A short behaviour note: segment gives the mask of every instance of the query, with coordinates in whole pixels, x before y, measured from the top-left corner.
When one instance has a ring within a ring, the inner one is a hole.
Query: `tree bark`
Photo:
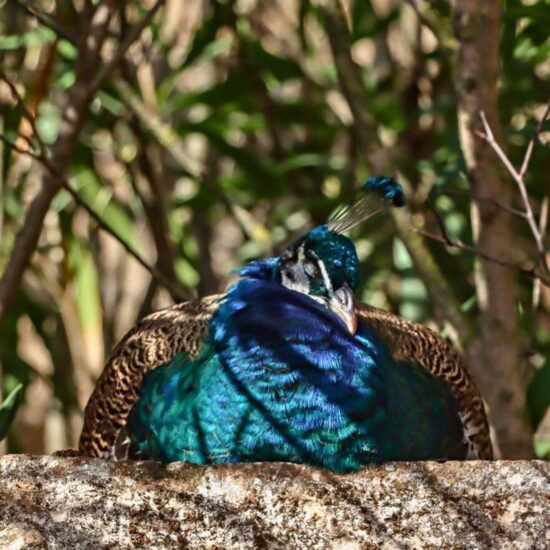
[[[474,198],[472,204],[472,224],[477,247],[482,252],[504,259],[508,258],[513,239],[512,220],[510,215],[489,201],[475,198],[493,198],[506,205],[510,203],[513,190],[510,180],[501,168],[498,158],[488,144],[476,136],[476,132],[483,130],[479,113],[484,112],[498,142],[503,147],[503,133],[498,117],[499,46],[502,14],[501,1],[480,2],[476,0],[454,0],[455,33],[458,44],[455,62],[455,87],[457,96],[460,139]],[[489,405],[491,422],[496,432],[497,445],[505,458],[527,458],[532,456],[532,434],[527,422],[526,405],[526,379],[521,357],[522,348],[517,315],[517,284],[514,270],[478,257],[475,272],[477,297],[480,311],[481,346],[477,346],[476,354],[481,352],[485,367],[478,374],[484,395]]]

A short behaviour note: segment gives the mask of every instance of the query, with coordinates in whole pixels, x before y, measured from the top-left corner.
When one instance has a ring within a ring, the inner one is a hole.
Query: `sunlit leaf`
[[[22,399],[23,385],[19,384],[0,404],[0,441],[5,438],[12,423]]]
[[[126,212],[117,202],[110,191],[101,184],[94,173],[90,170],[83,170],[74,177],[75,185],[83,198],[106,223],[127,243],[134,247],[137,247],[137,239],[135,233],[134,226],[132,221]]]
[[[25,47],[34,47],[53,42],[56,37],[55,33],[51,30],[42,26],[38,26],[32,30],[21,34],[16,35],[0,36],[0,50],[13,50]]]
[[[69,252],[69,260],[74,273],[75,286],[74,288],[75,304],[83,332],[96,326],[101,322],[101,308],[99,290],[99,283],[96,268],[90,253],[81,242],[69,236],[68,240]]]

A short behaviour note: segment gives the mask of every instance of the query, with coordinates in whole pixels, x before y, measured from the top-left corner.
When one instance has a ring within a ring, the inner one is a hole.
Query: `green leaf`
[[[255,107],[255,103],[250,94],[243,93],[243,83],[247,76],[240,71],[235,70],[227,76],[224,80],[205,89],[190,93],[180,94],[176,96],[163,107],[163,112],[164,116],[173,112],[181,110],[197,104],[202,104],[207,105],[212,108],[222,106],[228,104],[233,104],[250,112]]]
[[[118,236],[135,249],[138,247],[138,240],[134,228],[133,222],[125,210],[115,198],[110,190],[102,185],[93,171],[83,167],[83,170],[77,174],[72,178],[76,183],[74,186],[88,205],[92,207],[97,214],[116,232]]]
[[[84,255],[83,261],[78,268],[76,276],[75,296],[78,314],[81,322],[84,329],[101,322],[101,307],[98,277],[92,256],[89,252]]]
[[[280,81],[303,78],[304,74],[299,64],[291,59],[278,56],[265,50],[258,40],[250,41],[246,44],[246,51],[253,68],[262,73],[270,73],[276,80]]]
[[[61,122],[61,113],[58,107],[52,103],[45,101],[40,104],[38,116],[36,122],[36,127],[43,141],[47,144],[52,144],[56,139],[58,135]]]
[[[0,405],[0,441],[5,438],[12,423],[22,399],[22,395],[23,385],[19,383]]]
[[[534,444],[535,456],[540,459],[546,460],[550,460],[550,440],[542,440],[538,441],[535,441]]]
[[[71,61],[75,61],[78,56],[78,48],[74,45],[66,40],[61,39],[58,43],[58,50],[61,55],[65,58]]]
[[[13,50],[25,47],[35,47],[54,42],[56,35],[52,30],[42,26],[38,26],[30,31],[21,34],[4,36],[0,37],[0,50]]]
[[[307,167],[319,167],[336,173],[343,168],[343,161],[341,162],[335,157],[327,157],[329,156],[313,153],[301,153],[289,157],[282,162],[279,167],[282,174],[295,170]]]
[[[401,270],[408,269],[412,268],[412,260],[409,253],[406,248],[402,241],[395,239],[393,245],[393,260],[397,268]]]
[[[96,268],[91,254],[84,243],[74,237],[65,229],[66,236],[68,259],[68,266],[74,274],[74,298],[78,316],[81,327],[85,331],[101,323],[101,304],[99,290],[99,283]]]
[[[360,38],[371,36],[376,33],[377,25],[376,17],[373,11],[371,1],[365,0],[358,2],[354,2],[352,10],[352,36],[354,41]]]
[[[550,358],[548,358],[543,366],[536,373],[529,385],[527,392],[527,403],[530,420],[535,431],[544,417],[550,404]]]

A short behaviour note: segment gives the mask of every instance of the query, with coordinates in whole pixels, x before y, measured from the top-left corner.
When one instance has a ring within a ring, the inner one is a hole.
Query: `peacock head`
[[[354,309],[354,292],[358,283],[359,263],[355,247],[351,240],[342,234],[389,205],[399,207],[405,204],[403,189],[392,177],[370,177],[360,190],[357,200],[350,206],[343,207],[337,210],[327,223],[313,229],[285,249],[278,259],[276,271],[282,285],[290,289],[307,295],[325,306],[338,316],[352,333],[356,331],[357,321]]]

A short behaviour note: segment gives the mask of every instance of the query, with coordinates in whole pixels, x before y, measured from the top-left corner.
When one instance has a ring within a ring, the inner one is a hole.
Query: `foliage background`
[[[62,190],[55,195],[44,221],[40,239],[0,330],[0,389],[4,395],[23,383],[25,397],[2,451],[42,453],[76,445],[86,401],[108,353],[120,338],[142,315],[183,298],[223,291],[232,270],[259,256],[273,255],[307,228],[320,223],[373,172],[373,163],[364,154],[357,117],[352,114],[331,49],[331,28],[322,3],[305,0],[256,1],[168,0],[92,100],[65,171],[73,190],[127,242],[172,282],[172,293],[153,277]],[[400,0],[345,1],[343,12],[350,32],[348,52],[359,70],[373,139],[400,173],[410,199],[409,233],[416,235],[416,228],[441,234],[428,204],[437,208],[450,235],[474,245],[471,217],[472,193],[458,123],[456,18],[462,1],[409,2]],[[36,118],[36,126],[47,147],[56,143],[68,94],[75,83],[83,9],[98,2],[2,0],[1,5],[0,64]],[[550,3],[546,0],[509,0],[503,4],[499,32],[498,116],[510,159],[518,166],[550,94]],[[433,281],[416,265],[389,217],[377,216],[353,232],[362,266],[359,295],[363,301],[429,324],[453,336],[453,327],[429,292]],[[534,280],[515,269],[513,298],[517,314],[518,359],[512,388],[528,406],[511,412],[496,402],[491,407],[493,416],[517,415],[530,443],[518,455],[529,455],[531,432],[545,415],[550,393],[550,326],[550,288],[542,284],[539,299],[533,300]],[[37,162],[3,144],[1,152],[0,269],[6,268],[18,231],[39,188],[44,168]],[[442,274],[448,299],[459,304],[462,317],[475,328],[484,311],[476,294],[475,255],[426,239],[424,243]],[[547,143],[550,129],[544,124],[525,179],[537,217],[550,187]],[[7,85],[0,83],[1,132],[25,150],[32,132]],[[106,58],[154,2],[118,2],[102,52]],[[536,255],[532,237],[523,219],[505,212],[514,233],[507,259],[529,267]],[[535,449],[541,457],[550,451],[550,436],[539,428]],[[500,174],[501,185],[512,193],[512,205],[522,205],[510,178]],[[435,32],[420,23],[416,5]],[[497,386],[508,381],[495,377],[491,383]]]

